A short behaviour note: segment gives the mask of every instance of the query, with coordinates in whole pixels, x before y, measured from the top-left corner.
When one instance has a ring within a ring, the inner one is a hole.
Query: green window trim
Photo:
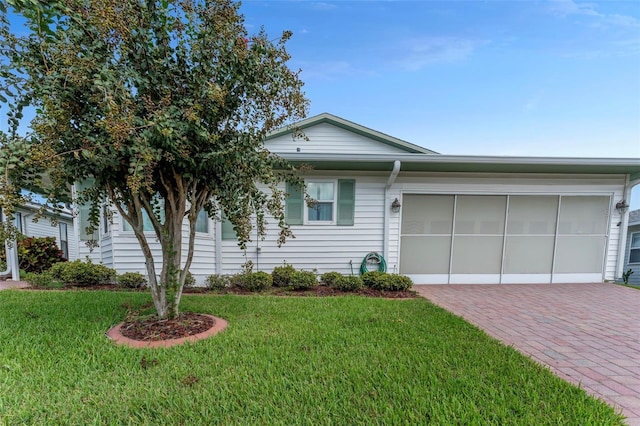
[[[221,240],[237,240],[237,235],[234,229],[232,224],[223,212],[221,212]]]
[[[288,225],[303,225],[304,209],[304,195],[303,188],[300,187],[287,182],[286,187],[287,196],[285,202],[285,220]]]

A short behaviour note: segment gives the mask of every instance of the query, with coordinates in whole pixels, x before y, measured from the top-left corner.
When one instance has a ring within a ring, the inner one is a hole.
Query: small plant
[[[363,273],[361,277],[365,286],[370,288],[377,289],[383,289],[385,288],[388,275],[384,272],[378,271],[371,271]]]
[[[32,287],[37,288],[62,287],[62,284],[58,281],[55,280],[49,272],[44,272],[40,273],[25,273],[24,280],[29,283]]]
[[[189,271],[188,271],[185,278],[184,285],[185,288],[192,288],[195,286],[196,282],[196,280],[192,273]]]
[[[118,276],[117,281],[121,287],[137,289],[143,288],[147,285],[147,281],[144,275],[140,273],[136,272],[127,272]]]
[[[386,278],[386,290],[395,291],[403,291],[407,290],[413,286],[413,282],[409,277],[397,274],[388,274]]]
[[[101,264],[94,264],[90,261],[84,262],[77,260],[72,262],[67,262],[54,264],[49,270],[53,278],[68,284],[85,285],[89,285],[110,284],[116,281],[116,271]]]
[[[292,275],[296,272],[295,268],[291,265],[286,263],[282,266],[278,266],[273,269],[272,274],[273,282],[273,286],[278,287],[286,287],[290,285],[292,281]]]
[[[231,281],[230,276],[217,274],[213,274],[208,276],[205,280],[206,288],[217,290],[224,289],[231,286]]]
[[[229,278],[230,286],[233,287],[239,288],[243,288],[244,277],[247,275],[243,273],[239,273],[237,274],[231,275]]]
[[[262,271],[247,273],[243,275],[241,282],[241,286],[247,290],[252,291],[261,291],[266,289],[272,286],[272,279],[271,275],[267,273]]]
[[[341,274],[337,272],[333,271],[331,272],[327,272],[321,275],[320,280],[321,284],[331,287],[335,287],[342,274]]]
[[[290,283],[293,289],[298,290],[308,290],[316,287],[318,283],[316,273],[309,271],[294,271],[291,275],[291,279]]]
[[[622,274],[623,283],[625,284],[629,284],[629,280],[630,276],[634,273],[633,269],[628,269],[627,271]]]
[[[341,276],[337,281],[335,287],[336,288],[343,291],[356,291],[360,289],[364,286],[362,279],[358,276],[349,275],[347,276]]]

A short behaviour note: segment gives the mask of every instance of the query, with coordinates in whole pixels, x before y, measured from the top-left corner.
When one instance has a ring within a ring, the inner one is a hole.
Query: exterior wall
[[[300,138],[294,140],[290,134],[280,136],[265,142],[265,147],[270,150],[279,153],[293,153],[297,152],[310,153],[321,153],[344,154],[348,153],[363,154],[382,154],[407,153],[404,150],[372,140],[366,137],[327,123],[323,123],[307,128],[304,131],[309,140],[307,141]],[[296,151],[299,147],[300,151]]]
[[[389,205],[397,197],[401,202],[403,193],[442,194],[517,195],[549,194],[554,195],[600,195],[612,197],[609,215],[609,229],[603,280],[613,280],[615,276],[618,243],[620,232],[618,225],[620,218],[613,206],[616,200],[622,199],[625,181],[623,176],[569,176],[529,175],[453,174],[447,175],[437,174],[405,173],[401,172],[395,183],[388,191],[385,205]],[[389,247],[387,261],[388,265],[399,265],[400,247],[400,223],[401,213],[389,213]]]
[[[102,240],[103,261],[106,265],[115,268],[119,273],[130,272],[137,272],[147,275],[144,257],[138,241],[133,232],[122,230],[122,219],[119,215],[114,214],[109,238]],[[208,275],[215,273],[215,253],[214,222],[210,220],[208,233],[196,233],[195,241],[194,254],[190,270],[196,279],[196,283],[202,283]],[[159,274],[162,266],[162,254],[160,245],[152,232],[147,233],[154,258],[157,273]],[[185,263],[188,246],[186,239],[188,235],[188,224],[184,222],[183,227],[182,262]],[[111,265],[106,261],[110,255]]]
[[[253,241],[247,244],[246,252],[239,249],[235,240],[227,240],[222,243],[222,274],[232,274],[240,272],[243,264],[250,259],[254,264],[254,271],[258,270],[270,272],[275,266],[280,266],[285,262],[299,269],[311,270],[316,269],[319,274],[330,271],[336,271],[347,274],[358,272],[362,259],[370,252],[382,253],[383,245],[383,214],[384,188],[387,176],[383,175],[375,176],[349,173],[338,174],[317,173],[304,178],[325,178],[356,179],[354,226],[322,225],[299,225],[291,227],[295,237],[288,239],[279,249],[276,244],[278,233],[277,225],[272,219],[268,226],[268,235],[264,241]]]
[[[640,263],[629,264],[631,237],[633,233],[640,233],[640,224],[636,224],[628,227],[627,239],[626,243],[626,247],[624,255],[624,264],[623,273],[630,269],[631,269],[635,272],[629,276],[629,283],[632,284],[640,285]]]
[[[52,226],[49,217],[42,217],[36,222],[32,221],[34,212],[26,209],[21,209],[17,210],[22,214],[22,220],[23,234],[30,237],[55,237],[58,247],[61,247],[60,234],[60,229],[58,225]],[[67,232],[69,255],[69,260],[74,260],[78,258],[78,240],[73,225],[73,221],[71,217],[62,217],[57,221],[67,223]]]

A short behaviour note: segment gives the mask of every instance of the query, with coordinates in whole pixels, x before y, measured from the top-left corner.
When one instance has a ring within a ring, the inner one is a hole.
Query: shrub
[[[274,268],[272,272],[273,286],[278,287],[286,287],[291,285],[292,279],[292,275],[296,272],[295,268],[291,265],[285,263],[283,266],[278,266]]]
[[[248,274],[244,273],[238,273],[240,274],[235,274],[229,277],[230,285],[232,287],[240,287],[240,288],[244,287],[243,285],[244,277]]]
[[[337,272],[333,271],[332,272],[328,272],[321,275],[320,280],[321,284],[331,287],[335,287],[337,282],[341,276],[343,275]]]
[[[386,278],[386,290],[397,291],[403,291],[408,289],[413,286],[413,282],[409,277],[397,274],[388,274]]]
[[[261,291],[266,289],[272,286],[272,279],[271,275],[263,271],[254,272],[243,274],[241,281],[241,286],[247,290],[252,291]]]
[[[24,280],[29,283],[33,287],[37,288],[50,287],[60,287],[62,286],[60,282],[55,280],[52,275],[48,272],[44,272],[40,273],[25,273]]]
[[[195,286],[196,282],[196,280],[192,273],[189,270],[186,275],[184,283],[184,287],[189,288],[191,288]]]
[[[217,274],[213,274],[208,276],[205,280],[206,287],[210,289],[215,289],[217,290],[226,288],[231,286],[231,280],[229,276]]]
[[[363,273],[361,277],[365,286],[370,288],[377,289],[383,289],[386,285],[387,278],[389,275],[384,272],[378,271],[371,271]]]
[[[341,276],[337,281],[335,287],[336,288],[343,291],[354,291],[358,290],[364,286],[362,279],[359,276],[349,275],[347,276]]]
[[[316,287],[318,283],[317,278],[315,273],[311,271],[295,271],[291,276],[291,286],[296,290],[308,290]]]
[[[126,288],[130,288],[137,289],[144,288],[147,284],[146,278],[143,274],[136,272],[127,272],[118,276],[117,281],[119,285]]]
[[[53,264],[65,261],[63,257],[63,253],[57,246],[55,237],[23,237],[17,242],[18,246],[19,268],[27,272],[40,273],[49,269]],[[4,264],[6,255],[3,245],[0,251],[0,258]]]
[[[90,261],[84,262],[77,260],[72,262],[58,263],[53,265],[49,270],[53,278],[68,284],[85,285],[94,285],[112,283],[116,280],[116,271],[101,264],[94,264]]]

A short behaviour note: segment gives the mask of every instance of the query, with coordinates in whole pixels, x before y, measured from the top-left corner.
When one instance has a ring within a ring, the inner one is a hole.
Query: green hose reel
[[[361,275],[372,270],[376,270],[380,272],[386,272],[387,268],[386,262],[383,256],[375,252],[369,252],[364,258],[361,264],[360,271],[360,275]],[[377,268],[371,269],[369,267],[377,264]]]

